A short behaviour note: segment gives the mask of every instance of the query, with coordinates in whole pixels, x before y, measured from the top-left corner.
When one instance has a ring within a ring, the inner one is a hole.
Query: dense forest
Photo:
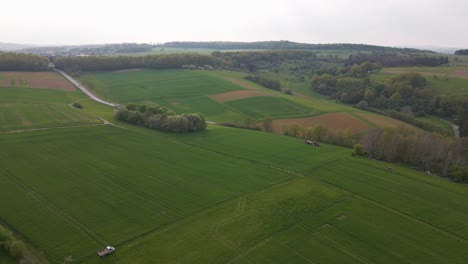
[[[121,107],[115,111],[114,115],[117,120],[119,120],[140,126],[167,132],[181,133],[186,132],[195,132],[205,130],[207,125],[203,115],[196,113],[187,113],[179,115],[175,114],[173,111],[163,107],[157,106],[153,106],[139,105],[131,103],[125,107]]]
[[[48,58],[30,54],[16,53],[13,52],[5,53],[0,52],[0,71],[45,71],[49,70],[49,60]]]
[[[107,71],[134,68],[166,69],[173,69],[180,68],[184,65],[190,64],[197,65],[212,65],[216,63],[214,57],[207,55],[203,55],[192,53],[188,53],[184,54],[152,55],[138,57],[124,56],[115,57],[105,56],[70,57],[59,57],[53,60],[56,68],[63,70],[71,74],[77,75],[83,71]]]

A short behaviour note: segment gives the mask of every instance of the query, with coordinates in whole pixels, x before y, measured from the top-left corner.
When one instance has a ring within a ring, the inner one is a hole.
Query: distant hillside
[[[160,45],[161,47],[184,48],[202,48],[220,50],[254,49],[295,49],[318,50],[336,50],[369,51],[379,52],[380,51],[398,51],[408,53],[435,53],[431,51],[408,48],[398,48],[361,44],[349,44],[345,43],[329,44],[314,44],[300,43],[288,41],[273,41],[251,42],[228,42],[215,41],[211,42],[168,42]]]
[[[17,50],[34,47],[34,45],[26,44],[22,44],[8,43],[4,43],[0,42],[0,51],[12,51]]]

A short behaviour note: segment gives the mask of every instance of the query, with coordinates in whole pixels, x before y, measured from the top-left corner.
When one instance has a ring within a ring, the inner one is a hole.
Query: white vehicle
[[[115,250],[115,248],[111,246],[107,246],[105,249],[98,251],[98,255],[101,257],[112,254]]]

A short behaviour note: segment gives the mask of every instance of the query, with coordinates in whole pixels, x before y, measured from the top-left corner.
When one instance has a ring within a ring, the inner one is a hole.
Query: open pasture
[[[161,98],[168,98],[189,97],[219,93],[242,89],[240,87],[219,78],[214,78],[204,75],[203,72],[184,70],[139,70],[135,71],[124,71],[97,73],[85,73],[79,78],[85,85],[104,98],[120,103],[124,103]]]
[[[68,104],[86,97],[80,91],[67,91],[56,89],[17,88],[0,88],[0,132],[4,132],[9,130],[28,129],[53,127],[64,126],[101,124],[102,121],[91,115],[68,105]]]
[[[0,135],[0,142],[4,150],[0,154],[0,215],[55,263],[69,260],[84,263],[246,263],[463,263],[468,256],[468,206],[463,202],[468,193],[466,186],[456,184],[399,166],[350,156],[350,150],[324,144],[320,147],[311,147],[297,139],[260,132],[212,126],[206,132],[177,135],[161,133],[141,128],[122,129],[110,126],[100,126]],[[117,247],[118,252],[102,261],[94,252],[108,243]]]
[[[4,72],[0,71],[0,87],[8,87],[29,88],[50,89],[54,89],[70,91],[76,90],[71,83],[70,83],[59,74],[55,72]]]
[[[260,167],[253,163],[176,143],[155,137],[149,137],[108,126],[90,128],[73,128],[61,130],[40,131],[0,136],[2,151],[0,162],[2,184],[0,213],[5,221],[13,224],[18,231],[47,253],[55,263],[68,257],[78,259],[95,254],[95,250],[107,244],[120,245],[145,233],[160,228],[223,201],[260,188],[289,177],[286,173],[266,167]],[[14,205],[8,201],[15,201]]]

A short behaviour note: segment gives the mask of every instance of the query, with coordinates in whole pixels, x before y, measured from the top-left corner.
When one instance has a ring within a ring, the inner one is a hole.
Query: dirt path
[[[73,78],[61,70],[55,69],[54,70],[62,75],[78,88],[92,99],[97,102],[110,106],[115,107],[119,106],[119,104],[109,102],[101,99],[92,93],[90,91],[87,87],[84,86]]]

